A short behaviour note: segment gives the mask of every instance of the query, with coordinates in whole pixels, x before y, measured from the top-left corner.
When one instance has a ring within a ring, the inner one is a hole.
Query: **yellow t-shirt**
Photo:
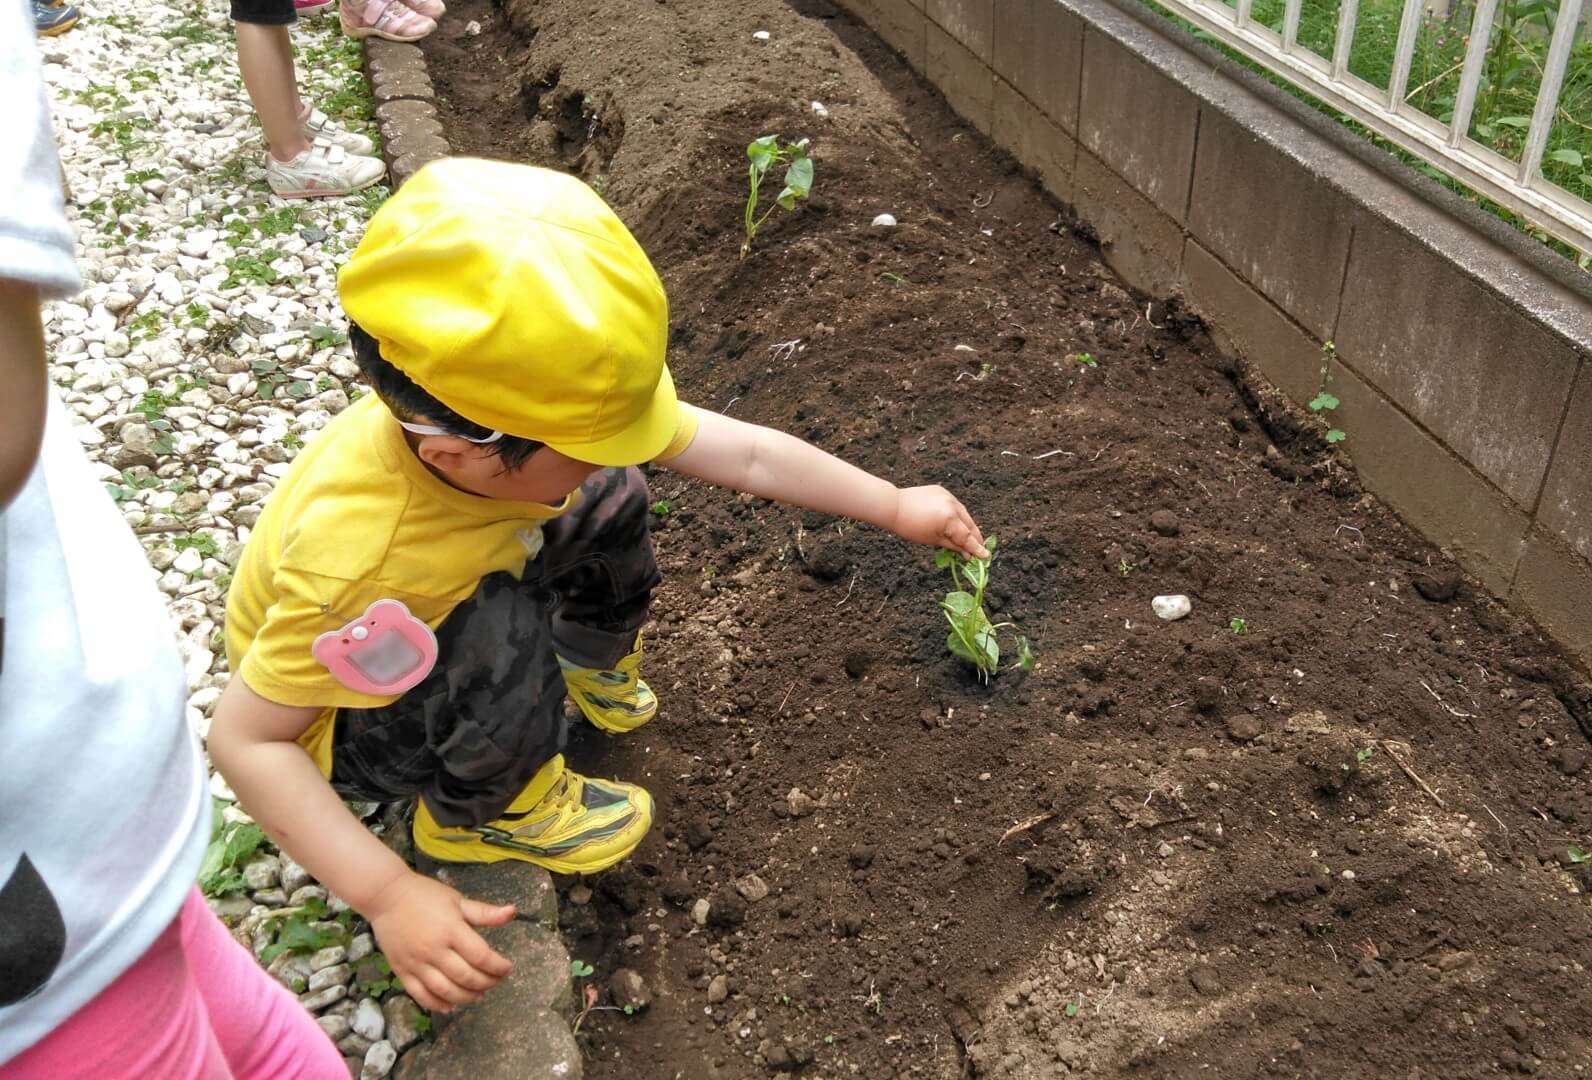
[[[226,643],[230,668],[257,694],[281,705],[322,707],[322,713],[298,739],[327,777],[331,775],[333,725],[337,707],[373,707],[391,703],[396,697],[365,695],[342,684],[311,653],[314,638],[359,617],[373,601],[395,598],[434,630],[492,572],[506,571],[518,577],[540,547],[539,524],[576,504],[577,491],[558,506],[484,498],[455,489],[432,474],[410,449],[395,418],[373,394],[346,409],[303,451],[271,496],[240,559],[228,597]],[[659,460],[674,456],[689,446],[698,425],[693,409],[682,406],[680,429]]]

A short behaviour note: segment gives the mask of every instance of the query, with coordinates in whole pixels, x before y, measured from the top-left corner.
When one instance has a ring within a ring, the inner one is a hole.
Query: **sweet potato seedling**
[[[996,630],[1016,627],[1011,623],[992,624],[984,608],[983,597],[989,580],[990,566],[997,544],[997,538],[992,535],[985,541],[992,557],[988,559],[968,558],[945,549],[936,555],[936,566],[950,571],[955,589],[944,596],[940,606],[951,628],[947,640],[947,648],[952,654],[973,663],[986,683],[999,669],[1000,653]],[[1026,671],[1034,667],[1034,657],[1027,638],[1019,633],[1016,637],[1017,654],[1016,667]]]
[[[808,198],[813,180],[813,162],[806,152],[810,141],[804,138],[796,142],[781,144],[778,134],[759,137],[746,147],[749,164],[749,193],[744,216],[746,238],[740,250],[740,258],[745,259],[750,252],[758,229],[776,209],[794,210],[798,199]],[[771,205],[759,216],[757,212],[762,181],[773,166],[782,162],[788,163],[784,176],[784,186]]]

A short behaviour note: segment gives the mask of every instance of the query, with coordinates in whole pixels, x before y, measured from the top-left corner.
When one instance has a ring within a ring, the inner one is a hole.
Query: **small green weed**
[[[194,533],[174,539],[171,545],[178,550],[194,549],[202,556],[213,558],[221,555],[221,547],[212,535],[207,533]]]
[[[143,470],[123,469],[120,475],[120,483],[108,483],[105,487],[115,502],[120,503],[132,497],[139,491],[158,487],[161,482],[153,473]]]
[[[345,343],[349,340],[347,334],[336,328],[323,325],[314,325],[309,332],[309,337],[313,347],[317,350],[329,347],[334,347]]]
[[[1119,573],[1123,578],[1127,578],[1139,570],[1138,565],[1130,561],[1124,557],[1119,559],[1118,569]]]
[[[908,278],[900,274],[892,272],[883,272],[878,275],[880,280],[899,286],[909,285],[913,283]]]
[[[220,802],[213,802],[213,825],[210,841],[199,869],[198,882],[203,893],[213,897],[242,890],[245,886],[241,870],[265,841],[265,834],[257,825],[250,823],[226,823],[221,815]]]
[[[340,911],[334,919],[335,926],[326,926],[328,911],[325,902],[317,897],[311,897],[302,905],[299,911],[283,919],[273,941],[262,950],[259,959],[262,964],[268,964],[284,952],[299,953],[313,953],[333,945],[346,945],[350,938],[349,928],[353,918],[352,910]],[[387,982],[383,990],[400,984],[395,977],[388,980],[372,980],[372,986]]]
[[[1095,358],[1089,352],[1078,352],[1071,355],[1072,360],[1081,367],[1096,368],[1099,366]]]
[[[164,417],[166,409],[178,403],[176,395],[169,395],[158,389],[152,388],[144,392],[139,401],[132,406],[132,411],[138,412],[145,417],[146,421],[153,421]]]
[[[969,558],[948,550],[940,550],[935,557],[935,567],[949,570],[955,588],[944,596],[940,606],[951,628],[947,638],[947,651],[975,665],[985,683],[999,670],[1000,652],[996,631],[1005,628],[1016,629],[1013,623],[991,624],[983,602],[998,541],[992,534],[985,543],[992,556],[986,559]],[[1026,637],[1018,633],[1016,668],[1029,671],[1034,665],[1034,657]]]
[[[810,141],[804,138],[794,143],[781,144],[778,134],[757,138],[746,147],[749,161],[749,194],[744,214],[745,240],[739,253],[742,260],[749,255],[758,230],[777,207],[794,212],[798,200],[809,196],[813,179],[813,163],[807,152]],[[761,184],[768,171],[777,163],[787,163],[782,189],[768,209],[759,217],[757,211]]]
[[[228,258],[225,263],[229,274],[222,284],[223,289],[245,284],[276,285],[282,276],[270,266],[270,260],[251,254],[245,253]]]
[[[1317,395],[1308,403],[1308,407],[1319,414],[1329,413],[1338,408],[1340,404],[1339,398],[1329,392],[1327,388],[1332,378],[1331,370],[1336,358],[1335,344],[1329,340],[1323,346],[1323,362],[1321,368]],[[1329,421],[1328,431],[1325,436],[1326,441],[1333,444],[1343,441],[1347,437],[1344,431],[1331,426]]]
[[[1577,846],[1571,844],[1567,850],[1567,855],[1569,860],[1572,865],[1580,865],[1592,863],[1592,855],[1590,855]]]
[[[666,517],[672,510],[670,499],[661,499],[654,502],[651,506],[651,512],[655,515],[661,517]]]
[[[1077,1002],[1067,1003],[1063,1011],[1066,1018],[1070,1019],[1074,1018],[1079,1014],[1081,1007]]]
[[[588,977],[592,975],[594,971],[592,965],[582,960],[571,960],[570,968],[572,976],[578,978]]]
[[[1246,618],[1235,616],[1229,620],[1229,628],[1232,633],[1236,635],[1241,635],[1247,633],[1249,629],[1249,625]]]

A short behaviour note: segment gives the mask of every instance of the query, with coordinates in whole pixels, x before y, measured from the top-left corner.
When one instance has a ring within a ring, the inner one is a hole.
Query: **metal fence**
[[[1457,77],[1437,117],[1412,104],[1411,71],[1419,37],[1439,16],[1429,13],[1429,0],[1404,0],[1385,85],[1376,85],[1351,71],[1351,53],[1356,47],[1362,0],[1339,0],[1330,50],[1317,51],[1299,40],[1304,0],[1282,0],[1281,18],[1256,19],[1254,0],[1152,0],[1158,6],[1190,22],[1269,71],[1519,216],[1528,224],[1586,254],[1592,254],[1592,203],[1543,177],[1543,157],[1555,121],[1592,131],[1592,102],[1581,116],[1567,115],[1559,102],[1583,17],[1583,0],[1540,0],[1532,8],[1540,16],[1535,45],[1547,45],[1530,66],[1540,72],[1531,114],[1502,118],[1524,135],[1508,155],[1472,136],[1479,92],[1497,78],[1492,50],[1520,44],[1494,33],[1501,0],[1475,0],[1467,42],[1456,35],[1455,46],[1464,45],[1463,59],[1445,74]],[[1592,174],[1592,163],[1577,150],[1556,150],[1553,163],[1577,162]],[[1331,16],[1314,0],[1311,12],[1318,19]]]

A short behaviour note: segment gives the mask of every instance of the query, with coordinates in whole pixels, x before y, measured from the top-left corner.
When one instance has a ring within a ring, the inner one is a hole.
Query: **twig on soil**
[[[1016,452],[1007,450],[1000,451],[1000,456],[1007,456],[1020,457],[1021,455]]]
[[[1510,846],[1509,835],[1509,831],[1505,825],[1489,807],[1483,804],[1483,808],[1498,825],[1503,834],[1505,842],[1506,848]]]
[[[988,207],[992,203],[995,192],[993,190],[986,196],[979,196],[975,195],[973,202],[974,207],[982,209]]]
[[[1384,740],[1379,743],[1383,749],[1408,778],[1413,782],[1441,808],[1446,809],[1446,805],[1442,799],[1400,756],[1388,741]]]
[[[799,555],[805,563],[805,552],[802,546],[802,538],[804,534],[804,526],[799,522],[798,529],[795,540],[795,544]]]
[[[1151,312],[1153,305],[1153,301],[1146,304],[1145,321],[1153,328],[1159,330],[1166,328],[1166,324],[1155,324],[1151,316]]]
[[[1057,449],[1034,456],[1031,460],[1043,460],[1056,455],[1077,456],[1072,452],[1066,451],[1061,449]]]
[[[794,690],[795,682],[793,681],[782,699],[781,705],[777,711],[776,715],[782,714],[790,697]]]
[[[131,304],[118,316],[115,325],[115,329],[121,329],[134,314],[141,303],[154,287],[152,283],[138,293]]]
[[[802,339],[798,338],[783,342],[778,342],[770,346],[771,358],[778,361],[790,361],[800,345]]]
[[[1425,681],[1421,679],[1420,683],[1445,711],[1457,718],[1464,719],[1473,730],[1477,730],[1476,726],[1472,721],[1473,715],[1459,710],[1447,704]]]
[[[1103,447],[1091,458],[1091,462],[1097,461],[1106,451],[1110,449],[1113,444],[1109,442]]]
[[[997,843],[997,848],[1003,844],[1012,837],[1033,828],[1054,818],[1055,812],[1046,812],[1025,820],[1014,825],[1005,831]]]
[[[843,599],[835,604],[837,608],[844,605],[848,602],[860,573],[856,572],[848,585],[848,589]]]
[[[1334,533],[1335,538],[1341,531],[1348,530],[1355,533],[1363,540],[1363,532],[1360,528],[1344,524],[1339,524]]]
[[[182,532],[191,532],[200,528],[213,526],[215,522],[212,518],[201,521],[182,523],[144,524],[133,527],[132,531],[137,535],[147,535]]]

